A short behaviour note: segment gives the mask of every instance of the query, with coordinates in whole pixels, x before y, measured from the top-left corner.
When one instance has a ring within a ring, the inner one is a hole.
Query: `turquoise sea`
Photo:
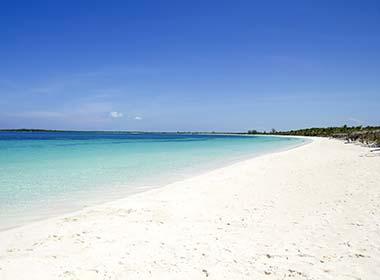
[[[306,140],[297,138],[257,136],[199,135],[144,133],[140,134],[108,132],[0,132],[0,229],[17,226],[35,220],[79,209],[85,206],[116,199],[149,188],[156,187],[219,167],[230,164],[236,161],[265,153],[291,148],[300,145]]]

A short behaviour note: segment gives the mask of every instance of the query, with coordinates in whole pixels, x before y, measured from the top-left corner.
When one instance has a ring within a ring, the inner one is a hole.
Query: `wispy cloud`
[[[348,121],[356,125],[360,125],[364,123],[362,120],[352,117],[348,118]]]
[[[118,117],[122,117],[123,114],[112,110],[113,105],[109,102],[86,102],[84,103],[68,103],[60,107],[55,110],[43,110],[45,109],[20,112],[10,112],[6,114],[11,117],[32,118],[39,119],[43,118],[50,119],[55,119],[59,118],[64,119],[79,119],[77,120],[88,118],[100,118],[107,119],[107,116],[112,114],[112,116]]]
[[[113,118],[119,118],[123,117],[123,113],[115,111],[113,111],[109,113],[110,117]]]
[[[48,94],[60,91],[61,90],[64,88],[64,84],[62,84],[54,83],[56,84],[44,85],[40,87],[37,87],[31,88],[28,90],[32,93],[37,94]]]
[[[137,120],[142,120],[143,118],[139,116],[135,116],[134,119]]]

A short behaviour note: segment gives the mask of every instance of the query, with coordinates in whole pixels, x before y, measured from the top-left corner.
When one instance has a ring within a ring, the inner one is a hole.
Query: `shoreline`
[[[380,198],[380,157],[366,157],[369,149],[353,145],[347,145],[337,140],[316,138],[313,142],[289,150],[271,153],[245,160],[158,188],[146,191],[100,205],[92,206],[76,212],[0,232],[0,279],[132,279],[237,279],[282,279],[289,276],[298,279],[376,279],[380,272],[380,206],[377,202]]]
[[[121,195],[121,193],[114,193],[107,198],[103,199],[94,197],[86,201],[85,199],[81,202],[82,206],[64,208],[64,206],[57,207],[53,209],[50,209],[52,213],[43,215],[41,214],[35,214],[21,222],[15,225],[5,226],[0,226],[0,233],[4,231],[15,229],[35,223],[41,222],[52,219],[59,218],[79,212],[85,209],[99,206],[116,201],[124,199],[131,196],[152,190],[165,187],[172,184],[187,180],[191,178],[203,175],[218,169],[224,168],[245,161],[270,154],[278,153],[289,150],[296,149],[305,145],[309,144],[313,141],[313,137],[290,136],[276,135],[263,135],[269,137],[274,137],[293,138],[304,139],[305,141],[301,143],[294,144],[288,147],[283,147],[277,148],[271,151],[262,151],[240,156],[234,159],[229,160],[225,162],[214,163],[213,165],[199,169],[195,169],[191,172],[185,173],[181,175],[182,178],[160,179],[163,180],[154,185],[127,186]],[[244,135],[248,137],[256,136],[261,137],[262,135]],[[236,134],[234,136],[242,136]],[[75,204],[72,201],[71,204]]]

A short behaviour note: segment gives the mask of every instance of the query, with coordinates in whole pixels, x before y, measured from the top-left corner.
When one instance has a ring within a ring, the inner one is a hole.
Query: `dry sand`
[[[288,151],[266,155],[248,160],[161,188],[130,196],[124,199],[90,208],[68,215],[31,224],[11,230],[0,232],[0,279],[31,280],[58,279],[288,279],[380,279],[380,156],[375,156],[369,149],[328,139],[315,139],[313,143]]]

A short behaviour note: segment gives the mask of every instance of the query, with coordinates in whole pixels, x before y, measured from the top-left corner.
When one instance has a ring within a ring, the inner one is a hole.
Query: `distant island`
[[[113,133],[118,134],[116,133],[129,134],[193,134],[191,135],[200,134],[232,134],[230,135],[239,134],[249,134],[246,132],[236,132],[206,131],[140,131],[118,130],[63,130],[45,129],[23,128],[19,129],[0,129],[0,132],[33,132],[56,133],[66,133],[70,132],[75,133]]]

